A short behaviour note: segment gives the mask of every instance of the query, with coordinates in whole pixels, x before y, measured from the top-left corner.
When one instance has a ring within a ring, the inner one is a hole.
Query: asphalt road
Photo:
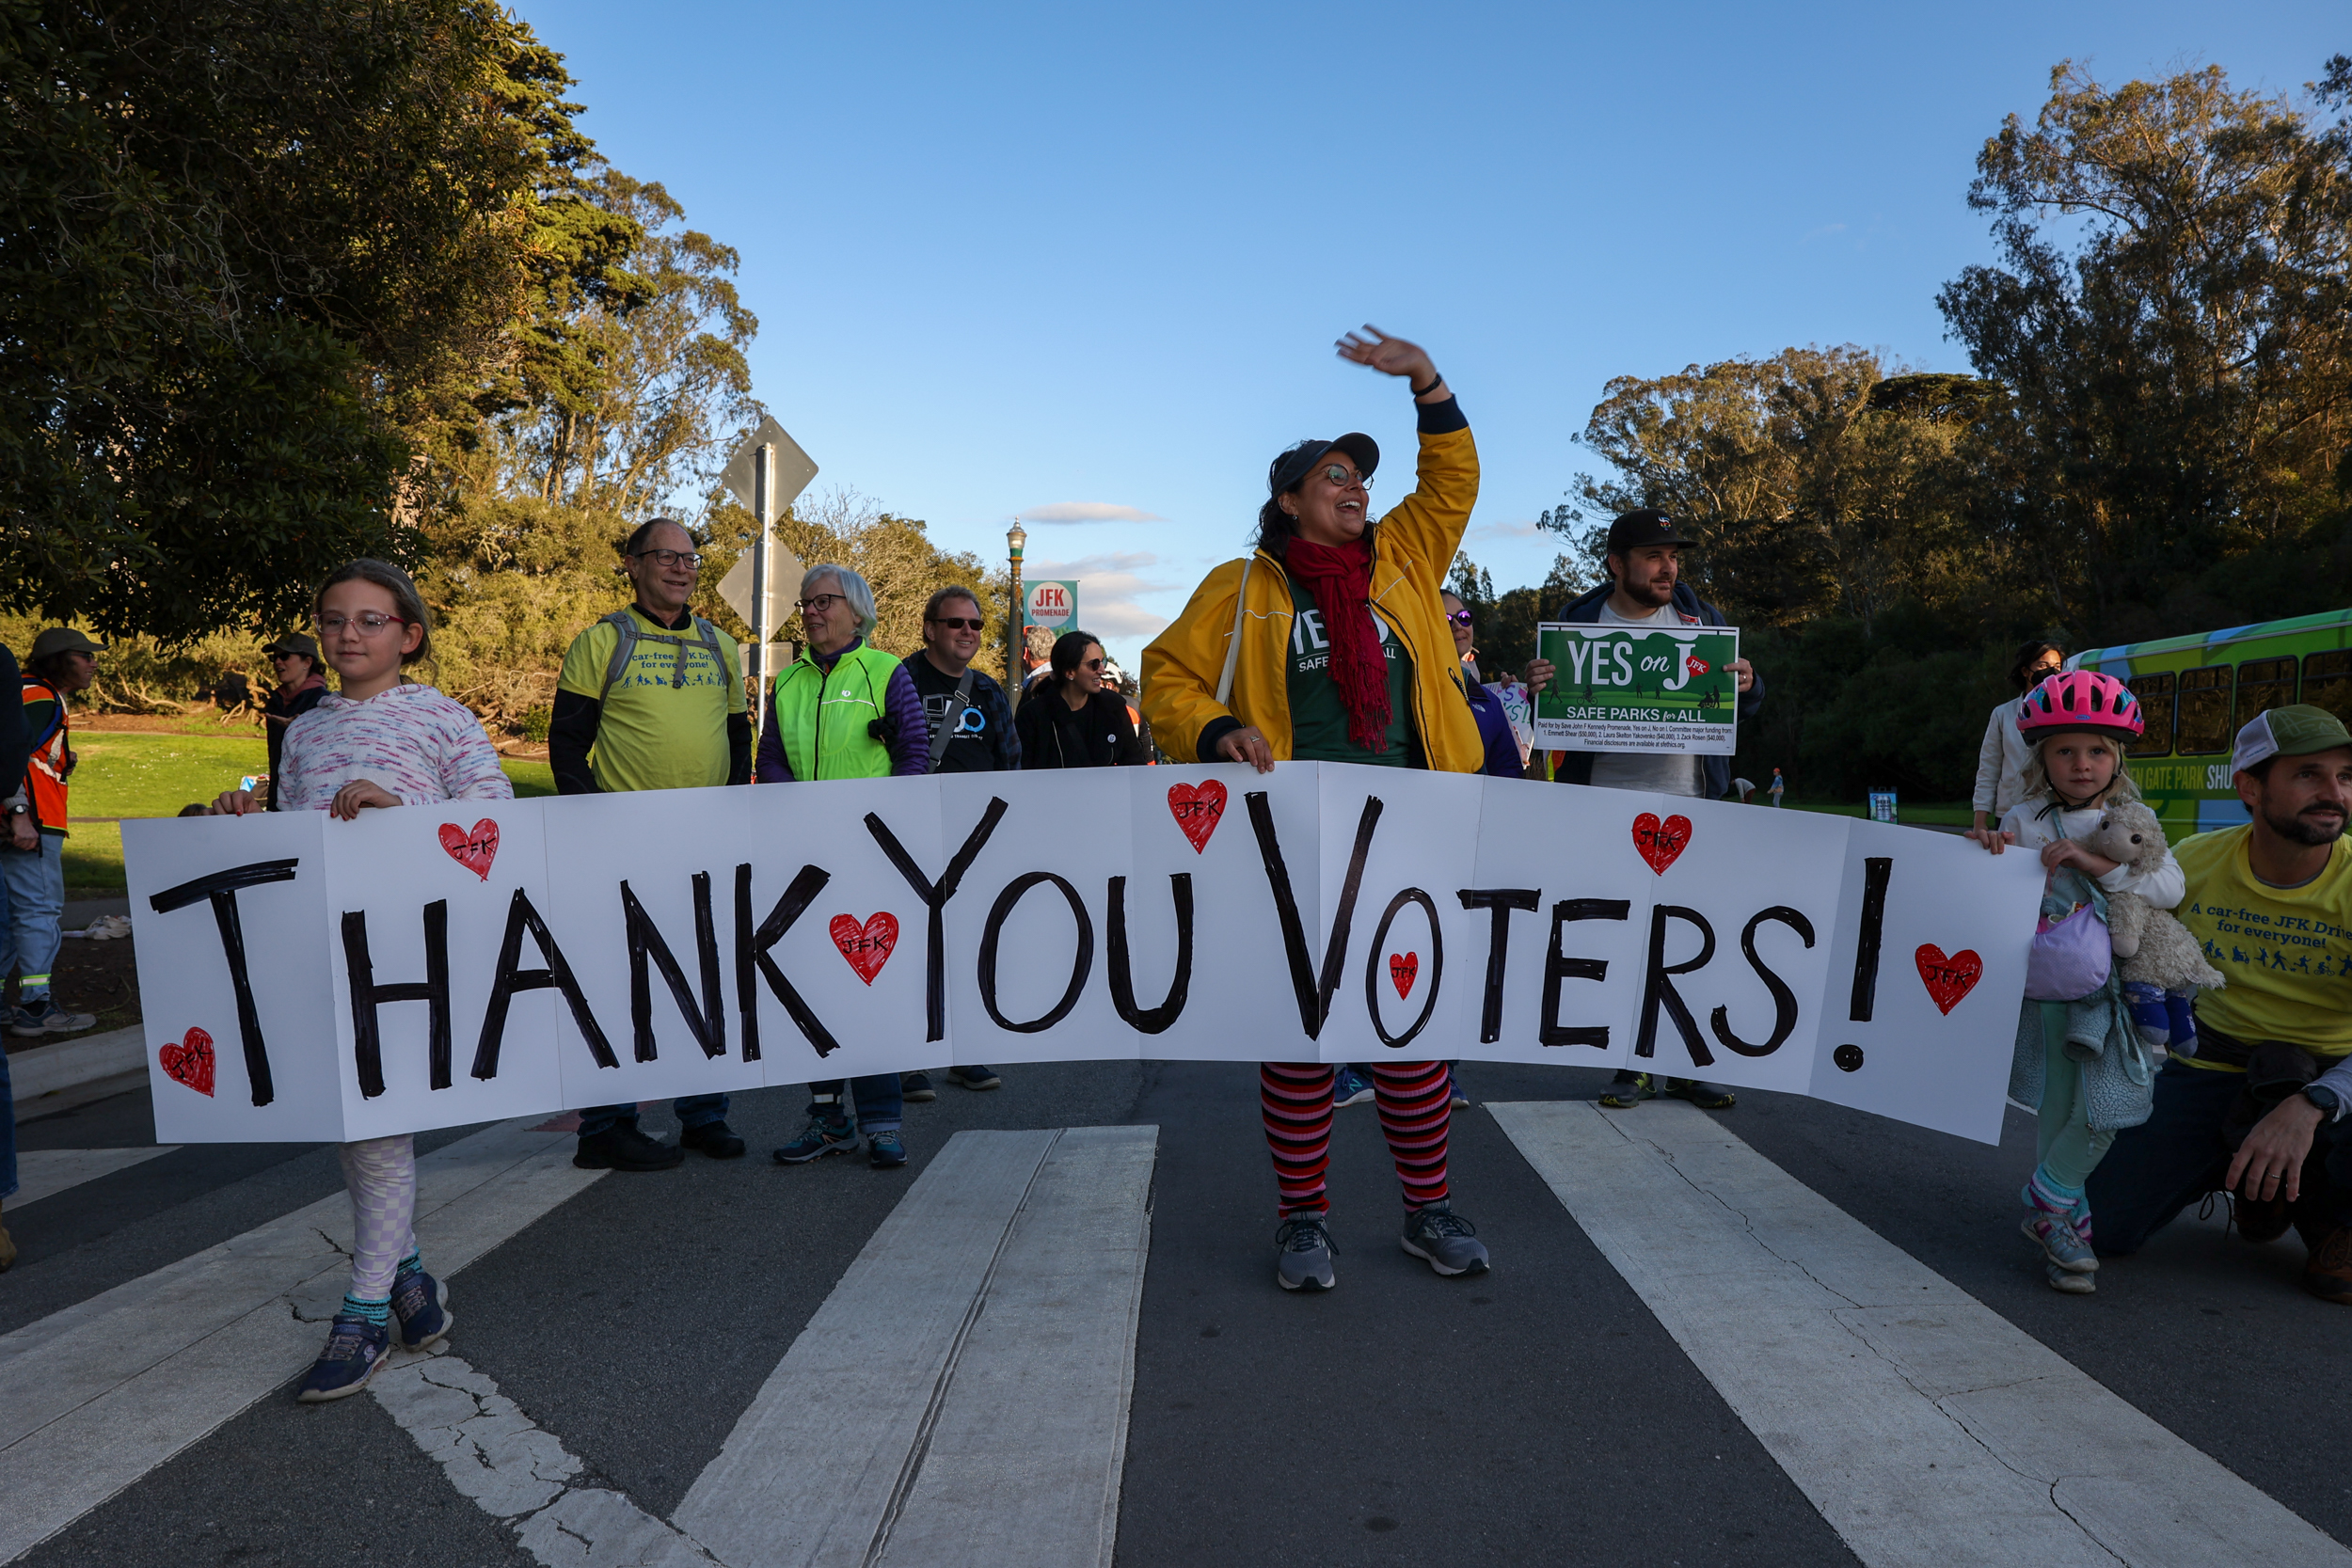
[[[1397,1247],[1402,1211],[1371,1104],[1341,1110],[1331,1176],[1340,1289],[1325,1296],[1287,1296],[1272,1284],[1273,1186],[1257,1119],[1254,1069],[1227,1064],[1098,1063],[1005,1068],[1006,1087],[909,1107],[910,1170],[882,1174],[850,1158],[787,1170],[764,1156],[798,1130],[801,1095],[778,1088],[739,1097],[733,1118],[755,1157],[599,1180],[508,1238],[453,1281],[453,1350],[587,1466],[585,1479],[668,1519],[790,1347],[930,1160],[958,1131],[1155,1124],[1160,1131],[1117,1528],[1117,1561],[1132,1564],[1423,1563],[1441,1553],[1504,1562],[1811,1565],[1860,1560],[1593,1243],[1483,1103],[1590,1099],[1601,1073],[1470,1063],[1452,1145],[1454,1196],[1496,1258],[1487,1275],[1441,1280]],[[1758,1153],[2339,1543],[2352,1543],[2352,1489],[2325,1388],[2344,1375],[2347,1314],[2296,1290],[2298,1245],[2248,1246],[2212,1222],[2177,1224],[2138,1258],[2108,1263],[2090,1299],[2053,1293],[2016,1227],[2016,1190],[2032,1162],[2031,1119],[2014,1112],[1998,1150],[1803,1100],[1747,1093],[1723,1121]],[[467,1499],[374,1399],[298,1407],[288,1386],[259,1401],[24,1555],[30,1564],[536,1563],[511,1529]],[[0,1281],[2,1336],[341,1191],[331,1148],[192,1146],[8,1211],[24,1260]],[[138,1147],[153,1137],[143,1092],[19,1127],[28,1149]],[[850,1433],[867,1414],[847,1397],[832,1414]],[[421,1152],[466,1136],[462,1128],[419,1138]]]

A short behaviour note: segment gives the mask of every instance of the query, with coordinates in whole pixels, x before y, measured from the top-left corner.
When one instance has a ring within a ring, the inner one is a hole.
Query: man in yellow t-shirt
[[[2197,997],[2195,1055],[2176,1054],[2158,1074],[2151,1119],[2121,1132],[2089,1180],[2088,1194],[2101,1252],[2130,1253],[2188,1204],[2217,1189],[2233,1192],[2237,1227],[2249,1240],[2269,1241],[2293,1225],[2312,1250],[2303,1283],[2322,1299],[2352,1305],[2352,843],[2343,836],[2352,806],[2352,735],[2331,712],[2300,704],[2259,715],[2238,732],[2232,759],[2235,786],[2251,817],[2246,825],[2189,837],[2174,850],[2188,885],[2177,913],[2228,985]]]

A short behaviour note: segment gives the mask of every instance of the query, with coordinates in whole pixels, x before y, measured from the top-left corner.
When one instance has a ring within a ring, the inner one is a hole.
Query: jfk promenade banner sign
[[[1630,627],[1592,624],[1542,623],[1538,626],[1537,655],[1557,666],[1551,685],[1535,698],[1534,723],[1536,746],[1547,749],[1630,752],[1730,755],[1737,752],[1737,686],[1730,664],[1739,657],[1737,628],[1692,626]]]
[[[1135,1058],[1254,1061],[1463,1058],[1654,1070],[1814,1097],[1984,1141],[1995,1141],[2041,878],[2033,857],[1992,857],[1958,837],[1852,819],[1630,792],[1343,765],[1284,764],[1264,777],[1234,765],[971,775],[409,806],[337,821],[316,812],[124,823],[157,1131],[161,1141],[349,1140],[572,1108],[971,1062]]]

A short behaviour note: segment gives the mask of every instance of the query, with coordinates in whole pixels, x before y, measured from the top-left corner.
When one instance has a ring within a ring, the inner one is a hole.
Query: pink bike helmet
[[[2129,689],[2117,678],[2094,672],[2074,670],[2047,677],[2023,699],[2018,709],[2018,726],[2029,743],[2057,733],[2090,733],[2127,742],[2140,739],[2144,732],[2144,710]]]

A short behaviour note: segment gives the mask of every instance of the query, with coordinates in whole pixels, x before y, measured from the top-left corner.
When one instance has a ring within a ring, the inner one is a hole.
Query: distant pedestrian
[[[1753,803],[1753,798],[1756,793],[1756,786],[1753,782],[1743,777],[1735,777],[1732,781],[1732,785],[1740,803]]]
[[[355,821],[361,811],[458,800],[513,800],[513,789],[478,719],[431,686],[408,681],[405,667],[431,658],[430,615],[408,575],[380,560],[350,561],[327,578],[315,601],[315,617],[326,656],[340,676],[341,691],[287,727],[280,796],[288,811],[325,811],[335,820]],[[339,1151],[355,1220],[350,1283],[322,1352],[296,1395],[301,1402],[325,1402],[357,1394],[389,1357],[395,1331],[404,1348],[421,1352],[446,1337],[453,1323],[445,1285],[424,1271],[413,1229],[417,1170],[411,1134],[345,1142]],[[241,816],[262,806],[247,790],[222,794],[215,812]]]
[[[1123,697],[1104,684],[1104,672],[1108,660],[1100,642],[1088,633],[1074,629],[1056,641],[1050,657],[1050,675],[1031,689],[1015,719],[1026,769],[1144,765],[1151,761]]]
[[[1772,806],[1777,808],[1782,805],[1785,789],[1785,784],[1780,768],[1774,768],[1769,791]]]
[[[308,635],[296,633],[279,639],[265,650],[275,664],[278,682],[262,706],[268,759],[269,786],[265,793],[266,810],[278,811],[276,785],[286,729],[294,719],[317,706],[327,693],[327,685],[319,669],[318,644]]]
[[[972,664],[983,639],[984,616],[976,593],[956,585],[935,591],[924,610],[924,647],[903,662],[922,701],[929,728],[929,767],[933,773],[1010,771],[1019,768],[1021,757],[1011,709],[1001,686]],[[985,1066],[969,1064],[950,1069],[948,1074],[965,1088],[993,1089],[1002,1085],[1000,1077]],[[930,1075],[919,1071],[899,1075],[904,1099],[927,1102],[936,1096]]]
[[[103,645],[71,628],[55,627],[42,631],[33,643],[20,685],[30,755],[22,788],[10,806],[8,852],[0,855],[0,878],[8,892],[7,951],[0,951],[0,976],[12,961],[19,972],[19,997],[7,1032],[21,1039],[89,1029],[96,1017],[69,1011],[51,995],[51,970],[61,947],[65,885],[62,851],[70,832],[69,782],[77,759],[72,746],[68,698],[92,684]]]
[[[912,671],[897,657],[866,642],[877,623],[876,602],[864,577],[845,565],[823,563],[805,571],[797,606],[807,636],[806,651],[774,684],[759,745],[757,775],[760,784],[920,776],[930,773],[931,727]],[[908,1164],[903,1138],[903,1093],[898,1072],[860,1076],[848,1085],[857,1112],[854,1122],[842,1105],[843,1080],[812,1082],[807,1124],[797,1139],[771,1151],[775,1162],[792,1166],[854,1149],[863,1132],[871,1166],[893,1170]]]
[[[702,560],[691,532],[674,519],[655,518],[635,529],[622,545],[625,572],[635,591],[633,602],[580,631],[566,651],[553,704],[548,735],[550,766],[561,795],[747,784],[752,772],[752,733],[739,652],[733,639],[690,609]],[[581,1168],[641,1172],[675,1168],[691,1147],[716,1160],[740,1157],[747,1146],[726,1124],[730,1097],[716,1093],[678,1097],[671,1106],[682,1128],[678,1145],[667,1145],[642,1131],[635,1102],[581,1109],[574,1164]]]
[[[2002,700],[1989,718],[1980,749],[1972,799],[1973,815],[1972,834],[1983,842],[1987,832],[1995,832],[2009,809],[2024,797],[2023,775],[2032,752],[2016,721],[2019,701],[2046,679],[2063,672],[2064,655],[2058,644],[2039,639],[2026,641],[2018,649],[2008,675],[2018,695]]]

